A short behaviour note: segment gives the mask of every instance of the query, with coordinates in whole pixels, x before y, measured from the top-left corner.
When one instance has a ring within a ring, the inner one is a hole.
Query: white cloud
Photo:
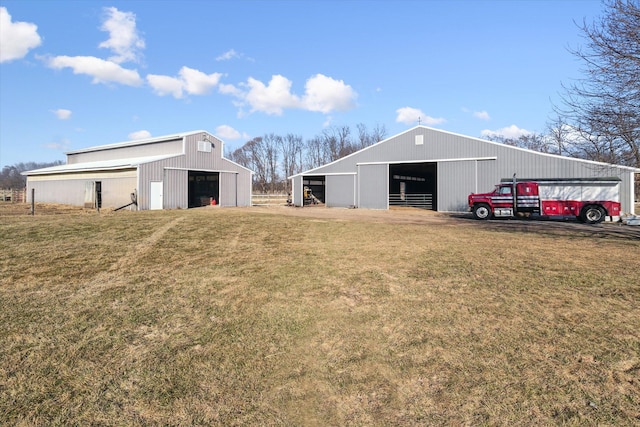
[[[490,116],[488,112],[486,111],[477,111],[473,112],[473,117],[483,120],[490,120]]]
[[[420,124],[424,125],[433,126],[447,122],[446,121],[446,119],[442,118],[436,118],[429,116],[425,116],[424,118],[419,116],[419,120]]]
[[[245,139],[247,134],[243,135],[238,131],[229,125],[221,125],[216,127],[215,134],[218,137],[223,140],[234,140],[242,138],[244,135]]]
[[[128,139],[133,140],[146,139],[151,137],[151,133],[149,131],[145,130],[139,130],[128,134]]]
[[[243,59],[247,61],[253,62],[255,61],[253,58],[249,57],[242,53],[235,51],[235,49],[231,49],[227,51],[220,55],[215,58],[216,61],[226,61],[234,59]]]
[[[220,84],[218,87],[219,92],[223,94],[230,95],[232,95],[236,97],[242,97],[242,90],[231,84]]]
[[[115,55],[109,58],[109,60],[118,64],[131,61],[137,62],[140,55],[140,50],[145,49],[145,42],[139,34],[136,28],[136,17],[134,13],[130,12],[123,12],[114,7],[104,8],[106,18],[100,29],[109,32],[109,39],[99,44],[99,48],[106,48],[112,50]]]
[[[43,144],[41,145],[45,148],[58,151],[66,151],[71,147],[71,143],[68,139],[64,138],[62,138],[62,139]]]
[[[93,83],[108,83],[112,82],[130,86],[139,86],[143,82],[136,70],[125,69],[116,63],[91,56],[77,56],[73,57],[67,56],[57,56],[53,57],[43,58],[48,66],[55,69],[71,68],[74,74],[85,74],[93,77]]]
[[[355,107],[355,101],[357,94],[352,88],[341,80],[336,80],[321,74],[317,74],[308,79],[305,85],[305,94],[301,97],[291,92],[292,82],[282,75],[273,75],[268,85],[251,77],[247,79],[247,83],[241,84],[241,88],[231,85],[221,85],[219,89],[221,93],[230,94],[236,97],[239,101],[233,104],[241,109],[248,104],[252,113],[257,111],[272,115],[281,115],[285,109],[299,109],[320,112],[327,114],[333,111],[343,111]]]
[[[146,77],[148,83],[153,89],[156,94],[161,96],[170,95],[174,96],[176,98],[181,98],[183,95],[183,82],[178,78],[168,76],[148,74]]]
[[[22,58],[32,49],[41,44],[41,38],[37,32],[37,25],[25,22],[12,22],[10,15],[5,7],[0,7],[0,63]]]
[[[495,130],[482,130],[480,134],[484,137],[496,137],[501,136],[507,138],[511,138],[516,139],[522,136],[527,135],[531,135],[533,132],[520,128],[515,125],[510,126]]]
[[[217,62],[218,61],[224,61],[236,58],[240,58],[242,56],[233,49],[230,49],[230,50],[222,54],[215,58]]]
[[[345,84],[342,80],[336,80],[321,74],[318,74],[307,80],[305,87],[305,95],[303,99],[304,108],[310,111],[318,111],[326,114],[332,111],[345,111],[354,107],[357,94],[350,85]]]
[[[206,74],[200,71],[183,66],[179,73],[181,78],[184,83],[184,87],[187,93],[197,95],[201,95],[209,93],[213,87],[217,85],[222,75],[221,73]]]
[[[66,120],[70,118],[72,114],[72,111],[65,109],[59,109],[55,110],[51,110],[57,117],[58,119],[62,120]]]
[[[403,123],[407,125],[416,124],[420,123],[421,124],[430,126],[440,124],[447,121],[443,118],[434,118],[427,115],[419,109],[414,108],[410,107],[403,107],[396,110],[397,115],[396,122]]]
[[[182,98],[184,93],[196,95],[203,95],[208,93],[218,84],[222,74],[218,73],[206,74],[198,70],[184,66],[180,69],[178,77],[148,74],[146,78],[149,84],[153,89],[155,93],[161,96],[171,95],[177,98]]]
[[[298,108],[301,104],[299,98],[290,92],[292,82],[286,78],[280,75],[274,75],[267,86],[258,80],[250,77],[245,85],[250,89],[244,96],[244,100],[249,103],[252,112],[260,111],[270,115],[281,115],[284,108]]]

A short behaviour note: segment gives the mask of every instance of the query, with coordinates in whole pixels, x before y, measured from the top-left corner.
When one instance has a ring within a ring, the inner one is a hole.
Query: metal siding
[[[237,206],[237,178],[238,174],[234,173],[220,173],[220,180],[219,178],[220,185],[219,196],[220,200],[219,203],[221,207],[230,206]]]
[[[379,165],[362,165],[358,167],[359,171],[358,176],[358,207],[369,209],[388,209],[388,164],[381,164]]]
[[[478,168],[482,165],[495,165],[495,161],[474,161],[446,162],[440,162],[437,167],[437,183],[436,206],[438,211],[456,212],[465,211],[467,204],[467,195],[472,192],[476,192],[477,172]]]
[[[163,198],[163,209],[188,209],[188,170],[165,169],[164,173]]]
[[[175,140],[156,142],[134,146],[113,148],[88,152],[72,154],[67,155],[67,164],[73,164],[109,160],[143,157],[151,156],[168,155],[172,154],[179,155],[183,153],[183,140],[180,138]]]
[[[292,178],[292,201],[295,206],[299,207],[303,206],[303,176],[299,175]]]
[[[227,166],[222,157],[222,141],[207,133],[205,138],[214,143],[214,146],[210,152],[199,152],[197,142],[204,140],[203,134],[189,135],[185,137],[185,149],[186,161],[190,169],[195,170],[223,170],[225,166]]]
[[[235,179],[236,185],[235,189],[236,193],[236,203],[234,206],[244,207],[251,206],[252,184],[252,172],[249,170],[227,159],[223,158],[220,161],[220,170],[228,172],[230,171],[237,172],[232,175],[236,175]],[[224,189],[220,190],[224,192]]]
[[[252,196],[252,175],[249,171],[244,173],[239,173],[237,176],[237,187],[238,191],[237,202],[237,206],[242,207],[247,207],[251,206],[252,202],[251,200]]]
[[[355,198],[355,185],[356,175],[332,175],[326,176],[325,185],[325,203],[327,207],[349,207],[357,205]]]
[[[307,175],[322,175],[326,173],[335,173],[354,172],[357,164],[379,162],[390,163],[415,161],[420,162],[438,159],[446,159],[496,156],[495,146],[486,144],[482,141],[457,135],[425,128],[416,128],[361,150],[351,155],[322,167],[303,173]],[[424,135],[424,143],[420,145],[415,145],[415,135]]]
[[[179,196],[187,191],[187,180],[186,175],[175,174],[170,181],[166,174],[170,169],[165,168],[179,168],[184,169],[185,163],[185,155],[172,158],[148,163],[139,166],[139,178],[138,199],[139,209],[144,210],[149,209],[150,186],[150,182],[163,182],[163,205],[186,208],[188,203],[184,202],[183,206],[178,204],[183,196],[185,201],[188,195]],[[182,175],[184,182],[179,182]],[[170,201],[169,205],[166,201]]]
[[[137,180],[135,171],[111,172],[97,172],[89,174],[71,174],[46,176],[32,176],[27,178],[27,194],[30,202],[32,188],[35,189],[35,201],[41,203],[57,203],[78,206],[84,206],[85,186],[87,182],[100,181],[102,185],[102,208],[116,208],[131,203],[131,193],[135,191]]]

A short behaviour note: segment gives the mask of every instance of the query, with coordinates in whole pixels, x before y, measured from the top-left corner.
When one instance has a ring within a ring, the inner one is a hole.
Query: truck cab
[[[489,219],[493,217],[513,217],[515,213],[514,210],[514,185],[504,183],[495,186],[494,191],[487,193],[469,194],[468,199],[469,210],[473,213],[475,219]]]

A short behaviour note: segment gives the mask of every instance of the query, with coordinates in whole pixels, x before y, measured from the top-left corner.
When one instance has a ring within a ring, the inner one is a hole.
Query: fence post
[[[31,215],[34,216],[35,212],[35,188],[32,188],[31,193]]]

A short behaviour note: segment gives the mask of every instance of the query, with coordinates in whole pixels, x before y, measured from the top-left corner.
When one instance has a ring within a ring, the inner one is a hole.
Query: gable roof
[[[474,137],[421,125],[418,125],[359,150],[346,156],[320,166],[292,175],[288,179],[303,175],[312,175],[314,172],[319,171],[331,165],[342,162],[349,158],[356,156],[366,151],[395,139],[404,134],[409,133],[418,129],[422,129],[441,133],[459,137],[491,145],[494,145],[514,150],[532,153],[547,157],[560,158],[564,160],[572,161],[596,165],[611,166],[621,169],[627,170],[631,172],[640,173],[640,168],[606,163],[583,159],[576,158],[541,152],[537,151],[505,144],[480,138]]]

